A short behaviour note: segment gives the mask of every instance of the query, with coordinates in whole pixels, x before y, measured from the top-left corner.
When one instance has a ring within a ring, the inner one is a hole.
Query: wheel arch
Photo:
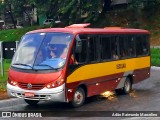
[[[130,79],[132,86],[134,82],[133,78],[133,75],[131,74],[130,74],[126,77]]]
[[[76,88],[80,88],[79,87],[83,89],[85,93],[86,98],[88,96],[88,92],[87,85],[85,84],[81,84]]]

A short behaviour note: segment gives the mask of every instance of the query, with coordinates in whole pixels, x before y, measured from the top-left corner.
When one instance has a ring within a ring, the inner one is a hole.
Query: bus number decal
[[[117,64],[116,67],[118,69],[126,68],[126,64],[125,63],[123,64]]]

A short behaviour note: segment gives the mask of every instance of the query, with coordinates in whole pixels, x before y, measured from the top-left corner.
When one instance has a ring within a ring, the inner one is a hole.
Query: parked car
[[[46,19],[43,23],[43,25],[50,25],[52,23],[53,19]]]

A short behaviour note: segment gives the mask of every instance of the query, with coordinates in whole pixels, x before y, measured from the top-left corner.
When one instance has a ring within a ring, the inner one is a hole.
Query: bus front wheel
[[[85,100],[85,96],[86,98],[85,94],[84,89],[80,87],[78,88],[77,88],[74,94],[74,97],[72,101],[71,102],[72,107],[78,107],[82,106]]]
[[[32,106],[38,105],[36,104],[40,101],[36,100],[32,100],[24,99],[26,103]]]

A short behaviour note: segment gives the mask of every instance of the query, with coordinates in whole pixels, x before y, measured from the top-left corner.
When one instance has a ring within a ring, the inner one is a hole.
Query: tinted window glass
[[[101,40],[101,59],[105,60],[106,59],[111,59],[112,58],[111,55],[111,42],[110,37],[102,37]]]
[[[128,36],[127,44],[128,46],[127,45],[128,49],[128,56],[131,57],[135,57],[136,53],[135,48],[135,41],[134,36]]]
[[[81,53],[75,53],[75,57],[78,63],[82,63],[86,62],[87,56],[87,40],[82,40],[82,49]]]
[[[119,54],[118,45],[118,41],[117,37],[111,37],[111,49],[112,59],[115,60],[119,59]]]
[[[122,59],[124,58],[128,58],[136,56],[135,55],[135,43],[134,38],[135,37],[131,36],[123,35],[125,36],[120,36],[119,39],[119,43],[120,55]]]
[[[126,36],[120,36],[119,39],[119,45],[120,53],[120,57],[123,58],[128,57],[128,52],[126,51],[128,51],[127,47],[128,49],[127,45],[128,41],[127,42],[128,38],[127,40]]]
[[[136,52],[137,56],[141,56],[148,55],[149,51],[148,47],[149,49],[149,45],[147,37],[144,35],[141,36],[136,36]]]
[[[92,37],[88,37],[88,45],[89,57],[89,61],[91,62],[99,60],[98,59],[98,52],[97,54],[98,50],[98,40],[97,42],[96,37],[90,36]]]

